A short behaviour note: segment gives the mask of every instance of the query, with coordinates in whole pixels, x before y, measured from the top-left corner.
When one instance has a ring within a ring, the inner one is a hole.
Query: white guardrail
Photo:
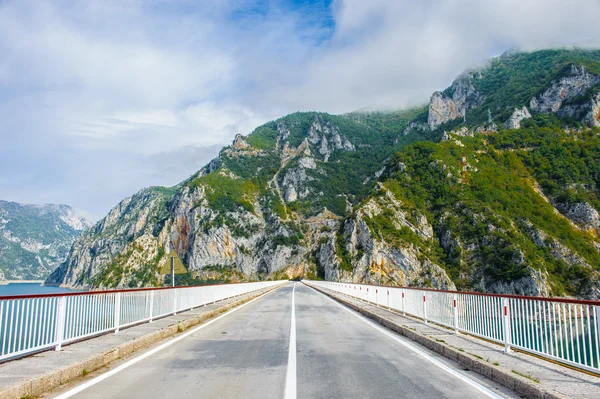
[[[109,332],[118,332],[120,329],[170,315],[197,307],[284,283],[284,281],[259,282],[168,288],[121,290],[94,292],[84,292],[61,294],[10,296],[0,297],[0,361],[52,348],[60,350],[62,345]]]
[[[507,352],[514,348],[596,373],[600,372],[599,364],[600,360],[599,334],[600,328],[600,301],[584,301],[555,298],[546,298],[470,293],[424,289],[403,288],[319,281],[303,281],[309,285],[325,288],[390,309],[453,329],[456,333],[461,332],[469,334],[502,344]]]

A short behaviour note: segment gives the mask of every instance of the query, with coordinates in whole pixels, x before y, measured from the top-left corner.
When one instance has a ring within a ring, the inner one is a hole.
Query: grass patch
[[[520,372],[513,369],[514,370],[511,370],[513,373],[519,375],[532,381],[538,383],[540,383],[540,379],[536,377],[533,377],[531,373],[529,373],[525,374]]]

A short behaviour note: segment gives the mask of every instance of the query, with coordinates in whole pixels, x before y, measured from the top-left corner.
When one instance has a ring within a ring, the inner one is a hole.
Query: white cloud
[[[528,50],[559,45],[600,46],[600,2],[584,0],[501,0],[495,1],[465,0],[396,1],[392,0],[338,0],[329,11],[315,3],[295,8],[284,3],[234,0],[180,1],[65,1],[11,0],[0,5],[0,198],[32,202],[63,202],[91,211],[98,218],[120,199],[146,185],[172,185],[193,173],[237,133],[248,133],[260,123],[297,110],[344,112],[364,107],[395,108],[426,101],[432,91],[446,87],[459,72],[515,45]]]
[[[556,0],[520,0],[482,1],[478,0],[422,1],[346,0],[336,2],[335,9],[336,30],[328,46],[316,50],[314,56],[307,59],[294,84],[282,86],[277,82],[262,82],[268,86],[269,102],[287,100],[292,108],[327,110],[333,112],[342,112],[366,106],[395,108],[425,101],[433,90],[445,88],[461,71],[513,46],[517,46],[525,50],[559,46],[600,46],[600,25],[596,22],[600,11],[600,2],[581,0],[567,2]]]

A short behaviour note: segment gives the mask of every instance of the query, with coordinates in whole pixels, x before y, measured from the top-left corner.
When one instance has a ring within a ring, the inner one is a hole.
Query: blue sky
[[[363,108],[396,109],[427,101],[432,91],[446,87],[459,72],[513,46],[530,49],[560,46],[600,47],[600,1],[518,0],[489,1],[469,0],[335,0],[331,1],[153,0],[0,0],[0,199],[34,203],[65,203],[86,211],[96,221],[121,199],[149,185],[174,185],[196,171],[217,154],[220,147],[230,142],[236,133],[247,134],[260,124],[294,111],[315,110],[340,113]]]

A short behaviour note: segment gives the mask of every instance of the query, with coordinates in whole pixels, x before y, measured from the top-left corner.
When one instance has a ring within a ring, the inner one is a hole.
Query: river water
[[[57,287],[43,286],[38,283],[10,283],[6,285],[0,285],[0,297],[4,296],[23,295],[46,294],[60,293],[73,292],[73,290]]]

